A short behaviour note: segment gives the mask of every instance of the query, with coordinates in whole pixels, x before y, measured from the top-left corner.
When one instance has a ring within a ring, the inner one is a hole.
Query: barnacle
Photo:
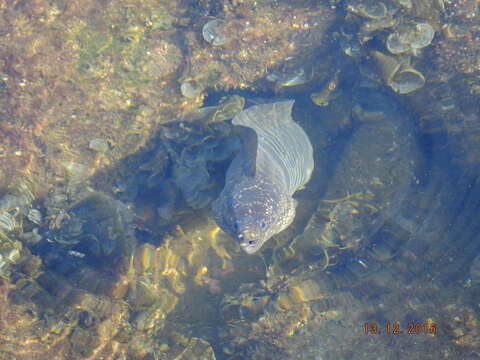
[[[408,62],[379,52],[375,52],[373,53],[386,84],[396,92],[400,94],[409,94],[421,88],[425,83],[425,78],[422,73],[409,66]]]
[[[393,54],[397,54],[409,52],[415,55],[421,49],[427,46],[432,42],[435,32],[433,28],[427,23],[416,23],[414,26],[398,28],[387,37],[386,44],[387,49]]]
[[[368,19],[378,19],[383,18],[387,16],[387,8],[383,2],[374,1],[370,0],[354,0],[349,2],[346,9],[360,16],[364,17]]]
[[[225,21],[219,19],[215,19],[208,22],[203,26],[202,31],[202,35],[205,41],[215,46],[220,46],[225,44],[228,42],[228,38],[223,32],[224,27],[225,25]]]

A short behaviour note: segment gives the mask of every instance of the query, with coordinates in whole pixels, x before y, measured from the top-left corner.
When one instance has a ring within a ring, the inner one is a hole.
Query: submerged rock
[[[296,240],[297,251],[304,248],[306,253],[314,246],[331,249],[352,250],[358,249],[368,244],[389,219],[393,218],[402,204],[409,199],[409,191],[416,180],[417,170],[423,160],[416,143],[410,119],[402,112],[397,110],[386,96],[380,93],[364,91],[367,95],[352,108],[352,116],[356,129],[343,150],[340,161],[336,164],[333,176],[329,179],[329,183],[316,211],[312,215],[303,232]]]

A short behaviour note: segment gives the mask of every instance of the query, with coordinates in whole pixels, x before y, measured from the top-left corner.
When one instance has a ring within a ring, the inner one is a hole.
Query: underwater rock
[[[135,249],[132,253],[121,256],[121,262],[105,261],[94,268],[86,266],[82,259],[76,261],[74,257],[67,257],[60,253],[44,255],[47,260],[56,255],[56,261],[35,265],[30,261],[22,260],[16,267],[16,283],[9,283],[8,306],[4,302],[7,296],[1,299],[0,319],[7,315],[12,319],[20,319],[27,312],[29,321],[14,325],[22,330],[21,340],[29,341],[29,345],[21,343],[22,351],[26,352],[30,345],[35,345],[35,350],[43,355],[47,352],[37,344],[55,345],[55,349],[68,349],[79,359],[99,356],[107,358],[114,354],[124,358],[142,358],[156,352],[156,338],[161,335],[169,339],[184,330],[175,323],[173,331],[165,326],[169,321],[168,316],[176,307],[179,301],[194,301],[199,306],[208,309],[211,296],[203,290],[212,275],[221,280],[223,270],[222,260],[227,261],[230,256],[219,240],[210,238],[216,227],[212,221],[204,225],[195,227],[194,231],[185,233],[179,228],[173,237],[166,237],[160,247],[145,244]],[[185,342],[171,344],[171,351],[163,344],[162,351],[168,352],[168,358],[195,359],[202,357],[215,358],[213,350],[207,341],[194,338],[185,338]],[[7,341],[14,332],[1,326],[0,337],[2,344],[0,351],[11,349],[10,345],[17,342]],[[98,205],[93,207],[97,216],[90,219],[83,217],[85,229],[90,229],[92,220],[101,218]],[[197,313],[185,312],[188,323],[185,328],[191,329],[191,317],[200,322],[208,321],[203,318],[199,321]],[[0,275],[5,258],[11,256],[2,252],[0,246]],[[80,213],[80,207],[89,205],[87,201],[78,206],[72,214]],[[205,281],[194,278],[199,272],[205,275]],[[225,257],[211,256],[217,251]],[[0,286],[4,285],[5,279],[0,279]],[[203,297],[199,302],[198,293]],[[23,327],[28,323],[28,331]]]
[[[478,25],[478,21],[480,18],[480,6],[477,0],[458,0],[454,2],[449,1],[445,1],[446,15],[450,21],[457,22],[461,22],[468,23],[472,24],[476,22]]]
[[[299,270],[294,275],[272,279],[270,284],[243,286],[235,293],[226,295],[223,300],[222,305],[223,314],[226,318],[226,325],[220,332],[222,343],[229,344],[222,349],[226,354],[243,354],[238,358],[261,359],[299,359],[298,355],[301,351],[302,357],[307,354],[309,359],[318,358],[319,354],[325,355],[330,351],[317,345],[320,337],[321,328],[335,326],[340,319],[351,321],[345,314],[347,307],[350,314],[357,312],[360,307],[359,299],[354,299],[352,295],[337,288],[331,276],[322,276],[319,272],[308,269]],[[317,338],[316,346],[308,346],[309,340],[304,344],[299,338]],[[335,346],[332,339],[331,346]]]
[[[407,195],[416,175],[417,165],[422,159],[415,142],[410,121],[404,114],[397,111],[382,94],[364,91],[370,95],[352,109],[355,122],[358,126],[347,145],[331,179],[330,179],[324,196],[326,200],[321,200],[317,209],[312,215],[303,232],[293,243],[298,252],[307,251],[315,244],[323,248],[354,249],[366,246],[373,236],[398,209]],[[372,138],[376,139],[374,143],[370,143]]]
[[[102,153],[106,153],[110,150],[110,146],[109,144],[105,139],[95,138],[96,139],[92,139],[89,143],[89,148],[98,152]]]
[[[150,44],[148,52],[150,59],[145,66],[144,69],[153,79],[162,80],[176,80],[175,76],[180,71],[184,61],[184,55],[179,47],[173,40],[163,39],[154,39]]]
[[[436,29],[438,30],[440,28],[445,8],[444,0],[416,0],[412,2],[413,6],[411,10],[411,16],[417,20],[426,21]]]
[[[204,90],[203,86],[200,85],[193,81],[186,81],[182,83],[181,82],[180,89],[181,93],[184,97],[193,99],[198,97],[202,94]]]
[[[195,360],[199,359],[206,360],[216,360],[215,354],[212,348],[208,342],[204,340],[199,338],[193,337],[189,341],[187,346],[185,350],[177,356],[174,360]]]
[[[183,80],[193,81],[198,84],[204,89],[228,90],[234,88],[241,89],[258,88],[256,81],[264,78],[272,69],[276,69],[293,58],[298,58],[298,64],[305,63],[313,63],[315,58],[319,53],[319,44],[323,50],[328,43],[323,41],[327,29],[334,19],[335,14],[330,7],[321,5],[310,7],[298,7],[285,2],[276,3],[266,3],[244,3],[240,6],[229,7],[229,11],[222,14],[222,19],[215,19],[203,25],[203,35],[200,40],[196,28],[191,33],[187,33],[187,39],[190,50],[190,65],[182,76]],[[213,45],[205,47],[205,41]]]
[[[479,173],[480,158],[478,154],[480,150],[479,106],[480,102],[480,79],[478,75],[480,70],[479,54],[480,50],[480,43],[476,40],[480,31],[480,27],[465,20],[454,17],[451,24],[446,24],[432,46],[431,56],[426,59],[430,63],[422,68],[428,81],[422,89],[404,98],[404,105],[414,114],[419,123],[419,130],[433,140],[432,144],[435,148],[434,153],[442,153],[449,158],[466,173],[472,175]],[[449,16],[453,16],[453,9],[449,9]]]
[[[134,234],[133,219],[133,214],[129,208],[121,202],[101,192],[87,192],[82,199],[72,205],[67,216],[65,223],[61,224],[59,229],[50,233],[61,242],[63,238],[68,241],[69,238],[77,239],[76,243],[80,242],[79,247],[89,255],[99,259],[104,258],[115,258],[122,255],[129,254],[136,247],[137,241]]]
[[[450,78],[456,76],[456,74],[474,74],[480,71],[480,64],[478,61],[478,55],[480,51],[480,45],[477,39],[480,29],[480,25],[472,25],[468,23],[454,23],[445,25],[443,29],[443,33],[439,40],[435,44],[435,55],[432,60],[437,66],[438,70]],[[464,86],[469,86],[467,82]]]
[[[397,93],[403,95],[401,101],[419,120],[419,128],[422,133],[435,140],[436,151],[444,151],[448,142],[448,155],[469,174],[477,174],[479,170],[478,144],[480,139],[478,124],[480,85],[478,74],[480,70],[479,54],[480,50],[478,38],[480,33],[478,22],[480,14],[477,2],[473,0],[464,0],[453,2],[421,0],[409,1],[393,0],[401,9],[391,15],[396,22],[387,35],[377,27],[373,26],[376,32],[368,32],[366,38],[378,42],[384,42],[387,52],[382,50],[370,52],[367,45],[363,43],[357,27],[351,24],[351,28],[345,27],[346,34],[342,34],[347,45],[347,55],[352,42],[361,45],[361,56],[357,63],[363,76],[378,83],[379,79],[362,63],[365,58],[374,59],[384,84]],[[370,20],[354,19],[361,22],[361,29],[371,28],[370,23],[390,18],[388,17],[378,20]]]
[[[217,224],[232,237],[238,240],[243,250],[250,254],[257,252],[269,238],[285,229],[292,222],[295,215],[295,202],[292,197],[295,192],[309,181],[314,166],[313,159],[313,149],[303,129],[291,119],[293,100],[254,106],[236,115],[232,122],[242,133],[243,146],[227,171],[225,187],[219,197],[213,204],[213,208]]]

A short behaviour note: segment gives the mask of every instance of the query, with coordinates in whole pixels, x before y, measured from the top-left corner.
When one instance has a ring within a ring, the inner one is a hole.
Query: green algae
[[[170,30],[174,19],[163,6],[156,6],[148,1],[140,4],[131,4],[115,8],[105,17],[84,26],[75,34],[74,39],[78,49],[77,69],[79,82],[90,81],[107,78],[111,81],[110,87],[119,88],[137,88],[153,80],[142,69],[148,61],[148,45],[153,33]]]
[[[113,86],[138,87],[145,83],[149,82],[151,79],[141,71],[141,67],[145,63],[146,45],[145,33],[139,30],[129,29],[120,33],[107,33],[87,26],[77,35],[77,40],[79,47],[79,55],[77,63],[78,76],[80,81],[84,81],[100,79],[107,76],[111,79]]]

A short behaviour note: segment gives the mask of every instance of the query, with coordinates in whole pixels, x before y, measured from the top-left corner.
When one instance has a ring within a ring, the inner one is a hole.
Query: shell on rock
[[[215,19],[208,22],[203,26],[202,31],[202,35],[205,41],[206,41],[214,46],[219,46],[223,45],[227,43],[229,39],[223,32],[226,22],[220,19]]]

